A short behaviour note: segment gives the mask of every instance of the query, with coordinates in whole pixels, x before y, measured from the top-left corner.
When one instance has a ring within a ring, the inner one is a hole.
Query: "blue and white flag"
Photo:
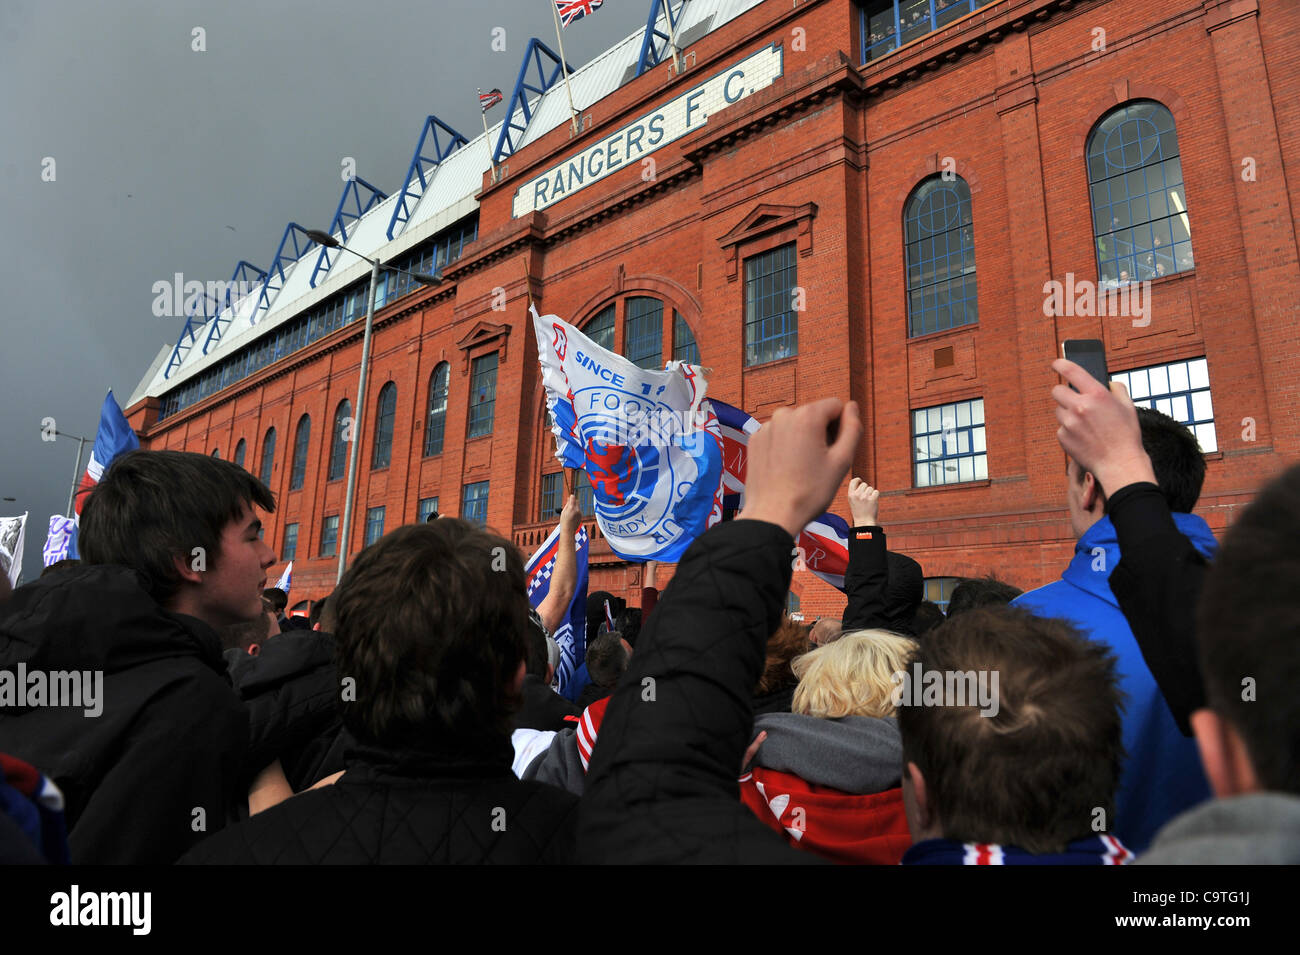
[[[293,561],[291,560],[282,574],[279,578],[274,586],[283,591],[288,595],[291,585],[291,580],[293,565]]]
[[[60,515],[54,515],[50,517],[47,539],[43,549],[43,566],[47,567],[60,560],[67,558],[70,547],[75,539],[77,531],[76,519]]]
[[[593,487],[597,521],[614,554],[627,560],[676,562],[699,534],[722,519],[722,446],[717,417],[705,399],[707,386],[700,367],[672,360],[662,371],[644,369],[596,344],[579,330],[554,315],[539,316],[534,307],[532,314],[538,343],[543,382],[557,444],[556,456],[569,468],[585,467]]]
[[[588,572],[589,537],[585,526],[580,526],[575,535],[577,570],[577,583],[571,603],[563,623],[552,636],[560,650],[560,661],[556,668],[555,679],[558,693],[574,700],[584,687],[576,685],[575,676],[585,661],[586,612]],[[556,562],[560,530],[558,525],[524,566],[528,599],[533,609],[537,609],[549,593],[550,582]]]

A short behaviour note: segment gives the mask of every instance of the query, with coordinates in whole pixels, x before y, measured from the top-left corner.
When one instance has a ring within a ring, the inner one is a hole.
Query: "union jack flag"
[[[602,6],[603,0],[554,0],[557,11],[563,27],[567,27],[571,22],[593,13]]]
[[[499,88],[495,88],[485,94],[480,90],[478,94],[479,102],[482,111],[485,112],[503,100],[503,94]]]

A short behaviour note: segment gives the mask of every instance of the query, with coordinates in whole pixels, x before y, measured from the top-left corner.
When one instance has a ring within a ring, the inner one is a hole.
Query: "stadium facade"
[[[892,547],[917,557],[941,601],[953,577],[993,573],[1026,589],[1055,578],[1072,552],[1048,365],[1066,338],[1102,338],[1110,365],[1136,397],[1190,423],[1208,454],[1208,475],[1199,510],[1217,532],[1300,444],[1300,389],[1295,388],[1300,280],[1296,211],[1300,206],[1300,5],[1272,0],[682,0],[653,3],[648,27],[571,74],[581,130],[575,131],[555,54],[531,42],[501,123],[470,140],[428,116],[402,189],[390,196],[359,179],[347,184],[331,229],[347,246],[415,272],[442,271],[443,284],[428,288],[394,275],[380,288],[365,408],[354,408],[370,267],[344,252],[323,250],[292,224],[270,269],[240,263],[233,279],[251,281],[252,295],[196,297],[182,341],[161,351],[126,408],[144,447],[192,450],[234,459],[268,482],[280,504],[265,534],[283,560],[295,560],[294,603],[333,589],[351,418],[361,420],[359,472],[350,551],[431,509],[485,521],[530,552],[554,524],[563,485],[543,402],[529,299],[644,366],[687,357],[709,368],[709,392],[765,420],[775,408],[834,394],[861,402],[867,430],[853,471],[883,490],[882,513]],[[614,556],[593,526],[591,587],[638,598],[641,569]],[[805,570],[792,583],[792,603],[811,615],[839,614],[843,597]],[[666,48],[665,5],[678,25],[678,66]]]

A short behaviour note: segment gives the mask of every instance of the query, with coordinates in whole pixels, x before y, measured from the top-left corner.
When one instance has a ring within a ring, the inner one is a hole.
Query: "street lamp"
[[[83,437],[56,430],[52,434],[71,438],[75,438],[79,441],[76,465],[73,482],[70,489],[66,517],[72,517],[73,513],[74,500],[76,491],[81,482],[82,472],[81,463],[84,444],[93,439]]]
[[[354,423],[349,459],[345,503],[339,546],[337,579],[335,583],[340,582],[345,571],[351,526],[362,423],[365,415],[365,399],[373,322],[377,292],[378,275],[381,268],[408,275],[422,285],[435,286],[443,281],[439,270],[432,273],[417,273],[382,263],[379,259],[366,256],[343,245],[328,232],[317,230],[303,230],[308,238],[325,247],[346,251],[372,264],[358,386],[357,413]]]

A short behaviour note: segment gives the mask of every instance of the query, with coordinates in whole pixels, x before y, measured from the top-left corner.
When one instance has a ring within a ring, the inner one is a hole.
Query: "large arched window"
[[[246,448],[246,444],[245,440],[241,438],[237,444],[234,457],[234,463],[238,466],[242,468],[244,465]]]
[[[396,385],[390,381],[384,385],[380,391],[377,405],[375,438],[372,456],[372,469],[388,467],[391,461],[391,454],[396,404]]]
[[[581,330],[598,345],[612,351],[614,347],[614,337],[616,317],[614,304],[610,304],[594,316]]]
[[[349,450],[348,443],[351,438],[351,407],[349,399],[344,399],[338,405],[334,419],[328,480],[332,481],[343,478],[346,470]]]
[[[307,456],[310,437],[310,416],[305,414],[300,419],[296,431],[290,481],[290,490],[298,490],[303,487],[307,463]]]
[[[423,453],[425,457],[441,454],[443,448],[449,388],[449,364],[443,361],[434,370],[430,377],[429,392],[429,404]]]
[[[1191,270],[1195,267],[1175,123],[1168,109],[1154,101],[1134,101],[1107,114],[1092,132],[1087,144],[1087,161],[1100,282],[1104,286],[1115,286]]]
[[[635,364],[646,369],[657,370],[663,368],[663,303],[658,299],[642,296],[627,298],[625,309],[624,340],[624,355]]]
[[[276,429],[272,426],[266,433],[263,444],[260,474],[260,478],[263,483],[269,486],[271,481],[276,440]]]
[[[909,336],[913,337],[977,322],[978,316],[972,209],[969,187],[962,178],[944,179],[945,174],[931,177],[920,184],[905,203],[904,215],[908,302]]]

